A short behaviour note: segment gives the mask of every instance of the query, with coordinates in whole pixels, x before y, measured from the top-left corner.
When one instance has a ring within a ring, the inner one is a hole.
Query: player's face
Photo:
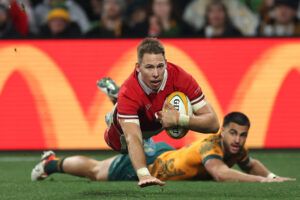
[[[246,140],[248,133],[249,127],[247,126],[243,126],[236,123],[231,122],[226,126],[222,128],[222,133],[221,131],[222,136],[223,144],[226,152],[231,154],[235,154],[239,152],[243,147],[246,141]]]
[[[153,54],[145,53],[142,58],[141,63],[137,63],[136,69],[140,74],[141,72],[142,79],[146,85],[150,88],[155,91],[158,91],[162,83],[166,67],[166,61],[163,55],[164,54]]]

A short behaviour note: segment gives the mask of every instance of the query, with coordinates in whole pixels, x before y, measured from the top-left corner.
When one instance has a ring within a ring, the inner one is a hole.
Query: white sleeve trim
[[[193,112],[195,112],[202,108],[203,107],[207,104],[207,101],[205,100],[203,100],[193,105],[192,106]]]
[[[137,119],[124,119],[123,122],[128,123],[134,123],[138,125],[139,127],[140,125],[139,120]]]
[[[124,115],[117,113],[117,117],[119,118],[126,119],[138,119],[138,115]]]
[[[191,104],[193,104],[198,101],[204,97],[204,94],[202,94],[202,95],[195,99],[191,101]]]

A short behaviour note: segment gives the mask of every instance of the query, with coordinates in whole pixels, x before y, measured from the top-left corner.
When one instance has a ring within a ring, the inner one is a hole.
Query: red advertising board
[[[103,138],[105,127],[104,116],[112,107],[109,99],[96,88],[96,80],[105,76],[110,76],[120,85],[134,69],[134,65],[136,61],[136,47],[139,40],[26,40],[16,41],[12,40],[0,42],[0,150],[39,149],[108,149]],[[300,121],[300,106],[298,105],[300,97],[300,81],[299,77],[300,63],[300,40],[294,39],[252,39],[242,40],[238,39],[216,40],[186,39],[163,40],[166,49],[168,61],[176,63],[192,74],[201,86],[207,97],[215,109],[220,119],[229,111],[243,111],[250,117],[252,123],[247,144],[251,148],[300,148],[300,136],[297,132],[297,125]],[[154,140],[164,140],[178,147],[185,145],[198,138],[203,137],[203,134],[189,132],[187,136],[179,140],[170,139],[164,132],[157,136]]]

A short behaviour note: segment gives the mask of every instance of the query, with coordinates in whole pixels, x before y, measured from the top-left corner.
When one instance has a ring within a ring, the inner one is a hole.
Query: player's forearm
[[[219,171],[218,175],[214,176],[215,180],[221,182],[227,182],[225,181],[231,182],[229,181],[236,182],[262,182],[264,179],[264,177],[260,176],[252,175],[248,174],[232,169],[229,168],[223,171]]]
[[[254,175],[256,175],[266,177],[270,174],[270,171],[259,161],[254,159],[250,162],[253,162],[250,164],[252,164],[250,169],[248,173]]]
[[[146,161],[143,148],[142,139],[137,136],[133,134],[131,134],[126,136],[126,139],[128,150],[129,155],[134,168],[137,170],[141,168],[146,167]]]
[[[213,113],[207,113],[196,116],[196,115],[190,117],[189,124],[189,129],[197,132],[206,133],[214,133],[218,132],[219,128],[220,127],[219,122],[215,114]]]
[[[136,123],[126,122],[124,120],[120,120],[120,123],[125,136],[129,155],[133,166],[137,172],[137,174],[139,177],[141,176],[150,174],[147,168],[142,139],[142,134],[140,128]]]

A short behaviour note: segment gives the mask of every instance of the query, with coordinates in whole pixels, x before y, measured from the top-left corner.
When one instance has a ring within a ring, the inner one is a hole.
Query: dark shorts
[[[116,157],[116,158],[111,164],[109,169],[108,180],[111,181],[125,181],[138,180],[138,178],[130,160],[129,155],[125,154],[124,155],[120,155]],[[174,150],[174,148],[163,142],[161,142],[155,144],[156,149],[154,155],[150,156],[146,156],[146,160],[147,164],[148,165],[152,164],[158,156],[167,151]]]

